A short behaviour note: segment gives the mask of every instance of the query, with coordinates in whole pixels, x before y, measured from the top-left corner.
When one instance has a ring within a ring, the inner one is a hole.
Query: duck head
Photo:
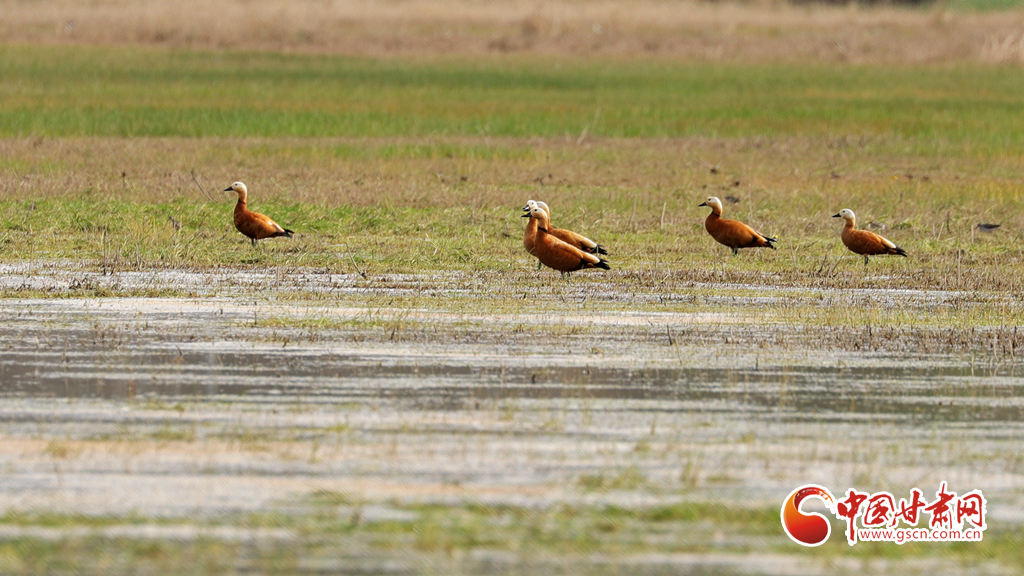
[[[722,212],[722,204],[718,197],[708,197],[706,201],[700,204],[699,207],[705,207],[703,206],[711,207],[714,213],[721,214]]]
[[[238,196],[239,201],[245,203],[247,198],[247,189],[244,183],[237,181],[223,191],[228,192],[236,192]]]
[[[842,218],[847,221],[854,222],[856,217],[854,212],[849,209],[841,209],[840,212],[832,216],[834,218]]]

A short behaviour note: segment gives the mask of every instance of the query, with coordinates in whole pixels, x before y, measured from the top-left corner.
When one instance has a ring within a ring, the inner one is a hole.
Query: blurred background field
[[[5,0],[0,35],[6,43],[155,45],[169,47],[329,53],[369,56],[412,56],[458,54],[489,59],[513,53],[630,58],[648,56],[717,62],[738,60],[763,62],[823,60],[831,62],[904,63],[1019,61],[1022,20],[1017,3],[1000,0],[955,0],[948,2],[787,2],[768,0],[736,3],[648,0],[626,3],[604,0],[566,0],[538,3],[525,0],[431,0],[288,2],[273,0],[199,2],[137,1],[79,3],[69,0],[42,3]]]
[[[803,64],[756,65],[737,63],[715,64],[652,60],[629,61],[513,56],[491,61],[452,57],[406,60],[243,52],[170,51],[152,48],[9,47],[2,50],[4,107],[0,121],[0,133],[9,136],[264,136],[457,136],[682,138],[696,136],[729,138],[740,136],[841,138],[897,135],[925,146],[957,146],[962,154],[1001,153],[1020,144],[1022,116],[1017,98],[1024,80],[1015,68],[958,64],[944,66]]]

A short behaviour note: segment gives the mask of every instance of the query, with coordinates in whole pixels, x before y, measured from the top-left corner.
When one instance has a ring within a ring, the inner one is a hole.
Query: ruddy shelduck
[[[608,255],[606,249],[592,240],[575,232],[550,226],[548,233],[563,241],[584,251],[593,254],[597,254]],[[547,204],[541,201],[536,201],[536,204],[543,209],[550,220],[551,212]]]
[[[722,212],[722,202],[716,197],[710,197],[698,206],[709,206],[712,210],[705,221],[705,227],[708,233],[718,242],[732,249],[733,256],[737,254],[740,248],[764,247],[775,249],[774,243],[778,242],[777,237],[768,237],[755,231],[747,225],[738,221],[721,218]]]
[[[524,231],[524,236],[523,243],[524,247],[529,254],[534,255],[534,248],[536,237],[538,224],[536,219],[531,218],[531,209],[538,204],[531,198],[523,208],[523,213],[522,217],[526,218],[530,218]],[[537,267],[538,271],[542,267],[542,263],[538,260]]]
[[[536,221],[536,233],[531,254],[538,258],[542,264],[560,272],[564,274],[583,269],[592,268],[611,269],[606,261],[597,255],[586,252],[550,234],[548,230],[550,223],[547,213],[540,207],[539,203],[535,203],[530,209],[530,221]]]
[[[523,243],[524,247],[529,254],[533,255],[533,251],[538,227],[538,221],[531,217],[532,208],[538,204],[531,198],[523,208],[523,212],[522,217],[530,219],[527,224],[524,233]]]
[[[865,264],[869,262],[868,255],[885,255],[890,254],[908,257],[907,252],[882,236],[866,230],[855,230],[856,216],[851,209],[843,209],[832,218],[843,218],[845,223],[841,236],[844,245],[851,251],[864,257]]]
[[[234,211],[234,224],[237,230],[250,239],[254,247],[258,240],[282,236],[291,238],[294,232],[284,228],[265,215],[247,210],[247,188],[243,182],[235,182],[229,187],[224,192],[232,191],[237,193],[238,199]]]

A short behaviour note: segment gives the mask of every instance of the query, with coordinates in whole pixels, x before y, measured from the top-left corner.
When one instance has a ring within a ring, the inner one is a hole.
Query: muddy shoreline
[[[1019,447],[1024,436],[1024,393],[1020,362],[1007,355],[973,358],[968,354],[816,349],[816,338],[799,325],[763,325],[756,301],[747,312],[673,312],[630,309],[588,311],[554,305],[544,315],[454,310],[424,298],[415,309],[358,305],[356,294],[328,301],[285,298],[281,288],[233,297],[0,299],[0,515],[0,540],[61,541],[85,537],[116,538],[121,525],[46,527],[11,520],[42,512],[89,518],[143,518],[153,539],[170,542],[199,536],[225,542],[275,542],[289,535],[308,545],[301,533],[263,529],[239,518],[271,513],[298,519],[317,509],[317,494],[345,495],[330,513],[358,517],[378,547],[380,525],[419,525],[437,507],[456,511],[483,505],[532,510],[625,508],[634,509],[722,501],[751,511],[774,507],[793,487],[806,483],[898,492],[946,481],[962,490],[983,489],[992,522],[1016,531],[1024,520],[1024,472]],[[759,573],[786,573],[785,541],[773,535],[756,547],[773,560],[756,570],[743,563],[748,546],[724,545],[727,567]],[[255,283],[242,272],[200,275],[183,282],[215,291],[240,290]],[[709,557],[670,553],[675,544],[641,546],[676,569],[705,567]],[[605,558],[612,572],[627,570],[636,557],[623,553]],[[427,551],[399,557],[421,567],[434,553]],[[921,302],[953,300],[950,294],[910,294]],[[559,552],[540,563],[549,569],[572,556]],[[443,291],[447,279],[409,278]],[[845,292],[834,297],[860,299],[893,295]],[[826,565],[810,562],[799,573],[824,573]],[[497,554],[493,546],[469,547],[474,554]],[[774,336],[750,347],[767,328]],[[491,572],[508,572],[499,561]],[[3,282],[24,281],[9,273]]]

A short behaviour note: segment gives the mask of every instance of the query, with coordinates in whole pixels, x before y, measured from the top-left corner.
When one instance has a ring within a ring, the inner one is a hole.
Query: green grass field
[[[172,52],[151,48],[0,48],[0,135],[11,137],[38,136],[333,137],[451,136],[542,137],[578,136],[585,128],[593,136],[660,138],[697,137],[903,137],[925,151],[959,149],[966,154],[1019,152],[1024,144],[1023,76],[1003,67],[911,68],[804,66],[687,65],[675,63],[520,59],[485,61],[441,60],[411,61],[236,53]]]
[[[863,224],[876,220],[915,256],[914,264],[878,261],[888,271],[912,270],[918,282],[952,285],[939,265],[973,266],[980,282],[1017,286],[1000,267],[1019,256],[1020,203],[1017,170],[1024,143],[1024,76],[1004,67],[928,68],[749,66],[550,59],[382,61],[333,57],[167,51],[154,49],[3,47],[0,54],[0,135],[6,136],[0,167],[6,183],[0,191],[0,258],[114,259],[135,267],[230,264],[329,265],[347,248],[380,271],[507,268],[526,260],[518,245],[518,208],[532,196],[554,205],[556,224],[579,228],[614,248],[616,269],[650,266],[687,267],[728,258],[702,232],[700,201],[710,194],[742,197],[728,212],[783,240],[778,254],[745,253],[734,266],[777,272],[818,269],[823,256],[840,256],[831,215],[843,206],[857,210]],[[217,191],[238,178],[250,184],[252,205],[300,232],[300,241],[267,243],[268,251],[251,252],[229,225],[231,198]],[[971,227],[982,220],[1005,224],[999,233],[977,239]],[[203,196],[188,174],[195,169],[214,197]]]

